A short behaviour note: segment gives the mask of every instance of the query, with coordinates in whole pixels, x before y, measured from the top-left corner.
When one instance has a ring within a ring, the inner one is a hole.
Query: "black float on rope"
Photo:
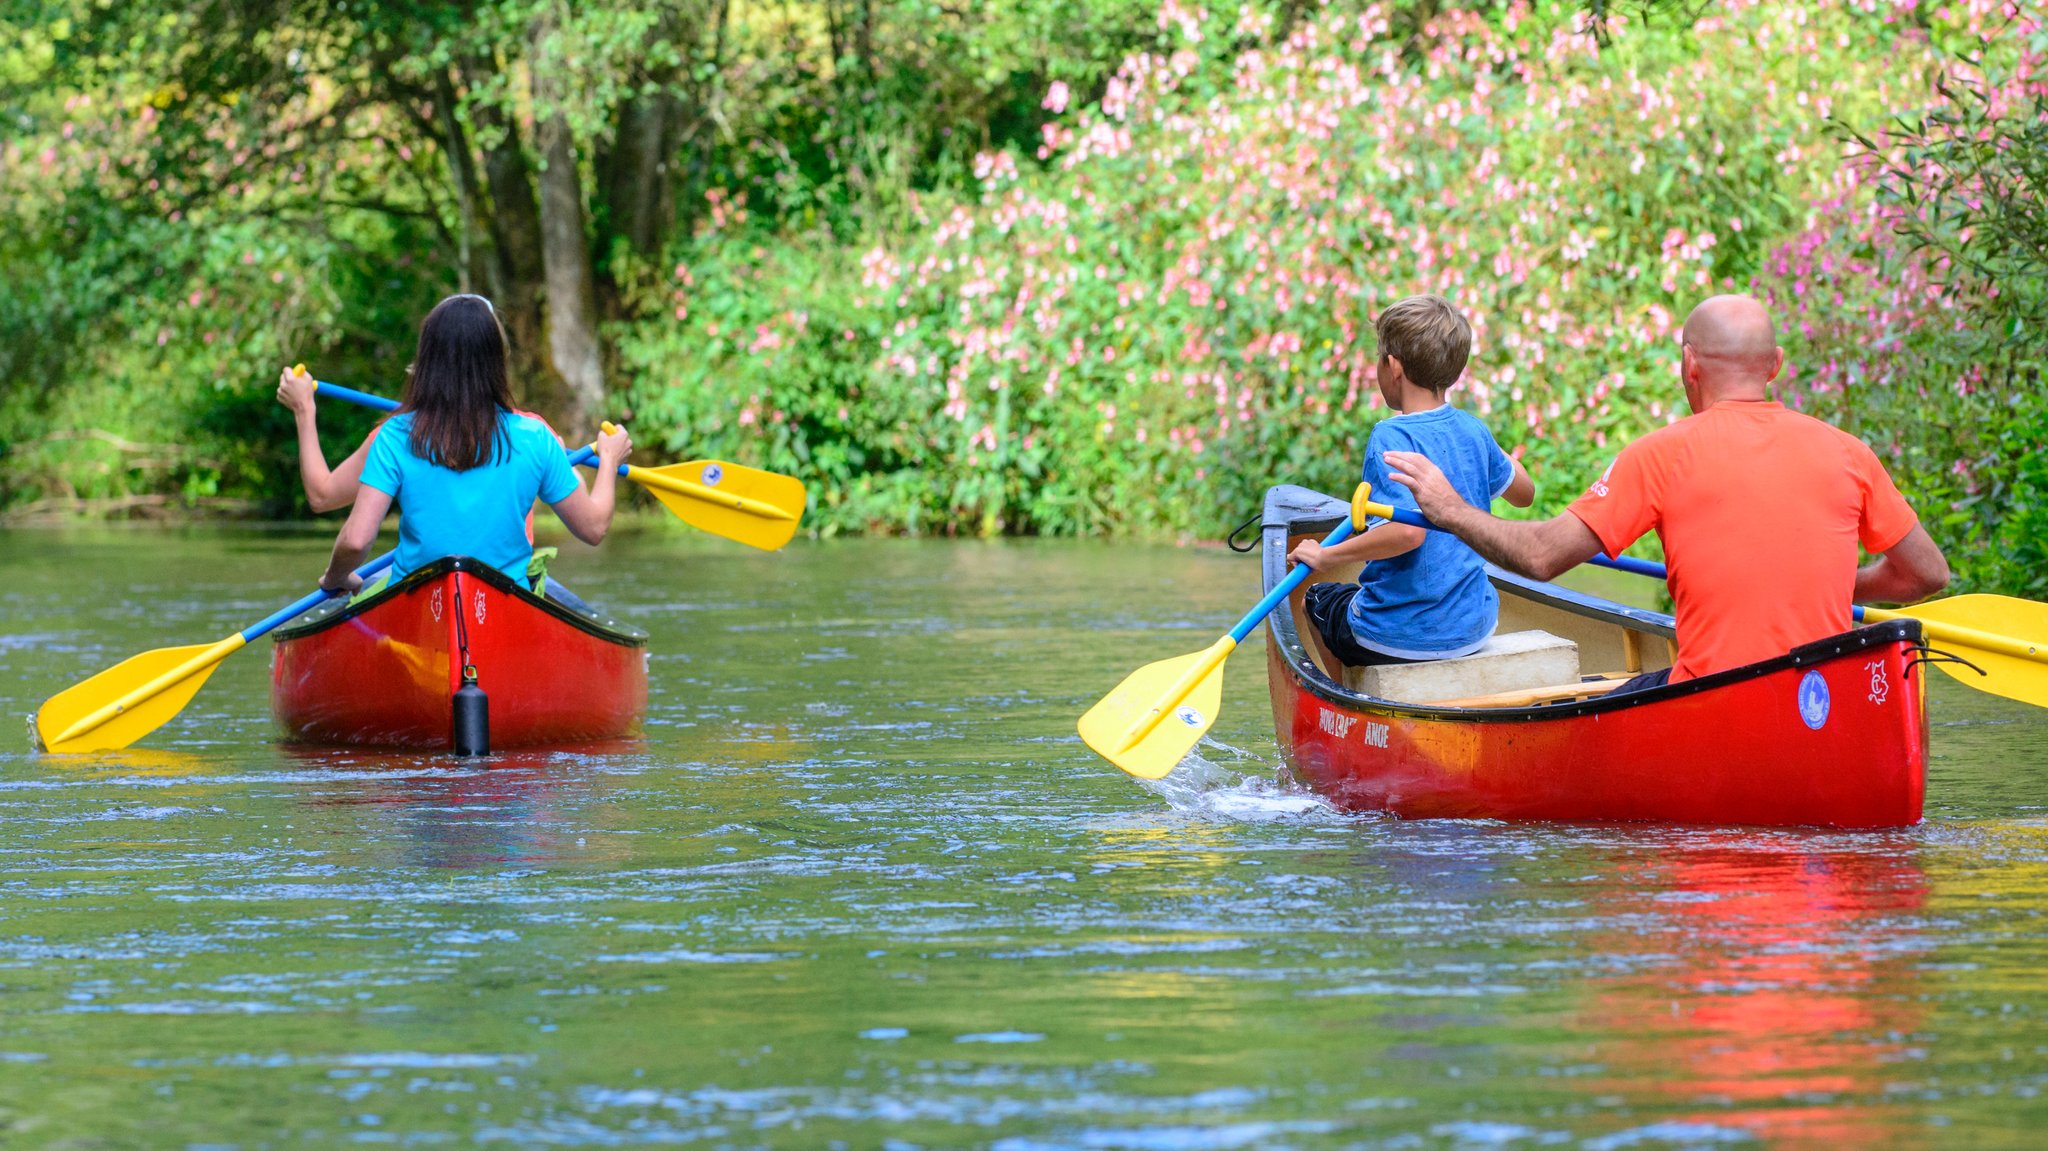
[[[488,695],[478,684],[476,667],[466,664],[462,669],[462,682],[452,698],[452,742],[454,754],[458,756],[480,756],[489,754]]]
[[[452,750],[456,756],[481,756],[489,754],[488,696],[478,684],[478,671],[471,659],[466,626],[463,582],[459,575],[455,581],[456,593],[453,607],[461,669],[461,683],[452,698]],[[480,623],[482,595],[478,592]]]

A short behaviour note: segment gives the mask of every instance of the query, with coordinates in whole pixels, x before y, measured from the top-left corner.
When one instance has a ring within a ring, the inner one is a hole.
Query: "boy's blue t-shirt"
[[[1485,574],[1483,560],[1463,542],[1447,532],[1426,531],[1422,545],[1402,555],[1368,562],[1348,611],[1355,640],[1370,650],[1408,659],[1456,658],[1478,649],[1496,629],[1499,599]],[[1396,415],[1379,421],[1369,437],[1362,474],[1375,500],[1399,508],[1418,510],[1410,489],[1389,479],[1382,453],[1392,450],[1420,453],[1438,466],[1460,494],[1477,507],[1485,508],[1514,481],[1513,465],[1481,420],[1448,404],[1423,412]]]
[[[524,585],[533,551],[525,520],[536,498],[551,505],[570,495],[580,484],[561,444],[541,420],[501,410],[495,448],[488,462],[463,472],[431,463],[413,452],[410,437],[413,415],[401,412],[377,429],[360,482],[393,497],[400,509],[400,541],[391,571],[393,582],[439,558],[461,554],[486,562]]]

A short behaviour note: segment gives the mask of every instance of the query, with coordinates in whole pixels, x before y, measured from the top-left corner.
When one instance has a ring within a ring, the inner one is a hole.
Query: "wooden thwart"
[[[1501,708],[1524,707],[1597,696],[1611,691],[1633,677],[1625,673],[1610,673],[1583,682],[1430,703],[1431,707],[1456,708]]]

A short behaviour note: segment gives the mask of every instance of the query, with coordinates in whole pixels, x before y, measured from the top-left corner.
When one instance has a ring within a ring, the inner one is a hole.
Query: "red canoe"
[[[327,605],[276,630],[271,693],[273,711],[290,738],[312,743],[445,749],[451,742],[451,700],[460,680],[463,644],[489,699],[490,746],[504,748],[612,739],[634,730],[644,713],[647,696],[647,636],[604,617],[537,597],[485,563],[459,556],[435,562],[359,603]]]
[[[1422,703],[1381,698],[1345,684],[1361,673],[1331,675],[1302,641],[1307,629],[1299,594],[1268,619],[1269,681],[1278,736],[1297,778],[1345,809],[1386,811],[1409,818],[1440,817],[1862,828],[1905,827],[1921,819],[1927,748],[1924,648],[1917,620],[1897,620],[1844,633],[1774,659],[1672,686],[1613,697],[1603,693],[1635,672],[1669,666],[1673,619],[1489,568],[1502,605],[1498,636],[1515,633],[1573,642],[1585,673],[1567,682]],[[1349,511],[1345,502],[1287,485],[1268,491],[1263,520],[1264,581],[1269,590],[1286,574],[1285,556],[1294,540],[1322,537]]]

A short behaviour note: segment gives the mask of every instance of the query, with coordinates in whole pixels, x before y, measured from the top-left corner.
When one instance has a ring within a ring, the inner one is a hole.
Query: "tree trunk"
[[[662,90],[630,100],[619,109],[614,146],[606,160],[605,201],[609,213],[608,230],[614,241],[623,240],[627,249],[637,255],[654,257],[667,230],[663,210],[663,187],[669,162],[678,102],[667,89],[673,69],[651,78]]]
[[[471,117],[487,146],[484,150],[484,173],[493,206],[488,220],[494,245],[488,265],[491,296],[509,335],[515,392],[525,404],[553,417],[563,414],[567,390],[542,351],[543,321],[540,304],[544,268],[542,228],[531,168],[515,126],[499,105],[482,101],[471,109]],[[473,60],[464,67],[472,85],[489,65]]]
[[[672,163],[670,175],[664,186],[664,216],[672,233],[691,234],[698,214],[703,191],[708,183],[716,144],[715,125],[722,114],[726,62],[725,53],[731,0],[715,0],[712,12],[712,33],[708,68],[699,69],[699,78],[693,83],[687,115],[678,114],[674,148],[688,157],[686,162]]]
[[[481,248],[475,243],[480,229],[478,203],[479,184],[472,151],[457,112],[458,99],[453,78],[447,69],[436,73],[435,104],[443,125],[451,179],[455,186],[459,210],[460,286],[463,292],[475,291],[479,282],[489,280],[487,247]]]
[[[605,400],[597,325],[593,271],[585,225],[581,186],[574,147],[565,119],[557,112],[540,121],[538,131],[542,164],[539,176],[547,338],[551,362],[567,388],[566,426],[557,429],[575,441],[588,437]]]
[[[834,4],[826,4],[828,31],[834,55],[834,85],[839,105],[835,115],[839,128],[833,162],[846,179],[856,210],[867,214],[873,189],[873,175],[866,166],[871,138],[872,107],[876,98],[871,0],[850,0],[843,12]]]

